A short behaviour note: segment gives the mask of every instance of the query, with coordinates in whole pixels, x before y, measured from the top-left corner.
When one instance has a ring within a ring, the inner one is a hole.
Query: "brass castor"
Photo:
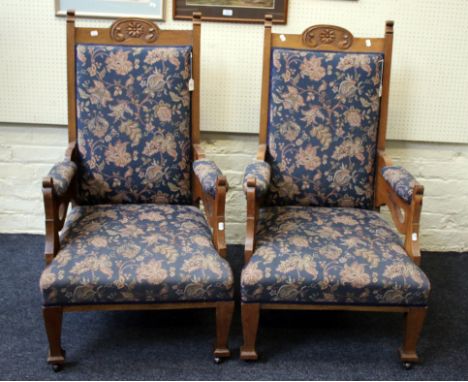
[[[63,364],[53,364],[52,367],[53,371],[57,373],[58,372],[60,372],[63,368]]]
[[[404,369],[407,370],[408,370],[412,369],[413,365],[413,363],[409,362],[403,362],[402,364]]]
[[[214,363],[217,364],[221,364],[223,362],[223,358],[219,357],[214,357]]]
[[[48,361],[50,365],[51,365],[54,372],[58,372],[62,370],[64,366],[66,352],[62,348],[61,351],[62,355],[58,357],[50,357],[49,355]]]

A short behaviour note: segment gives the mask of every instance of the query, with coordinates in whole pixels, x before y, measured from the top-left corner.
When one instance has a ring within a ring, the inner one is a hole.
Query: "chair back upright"
[[[356,38],[344,28],[328,25],[318,25],[307,28],[301,35],[271,33],[271,20],[266,18],[265,35],[260,143],[264,150],[258,157],[270,163],[272,171],[270,189],[266,199],[267,205],[337,206],[369,209],[374,207],[376,156],[377,150],[385,149],[385,133],[386,129],[393,29],[393,22],[387,22],[386,38]]]
[[[191,168],[192,158],[192,144],[199,144],[199,77],[200,21],[199,15],[194,16],[194,30],[162,30],[151,21],[140,19],[119,19],[109,28],[77,28],[75,24],[73,12],[69,12],[67,22],[69,113],[69,142],[77,141],[76,161],[78,165],[77,188],[77,199],[80,204],[125,203],[153,203],[192,204]]]

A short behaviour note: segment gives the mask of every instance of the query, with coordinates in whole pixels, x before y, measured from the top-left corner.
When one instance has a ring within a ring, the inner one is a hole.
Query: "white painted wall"
[[[412,172],[425,187],[424,207],[422,217],[421,240],[422,248],[426,250],[449,251],[468,251],[468,145],[425,143],[413,143],[398,141],[389,141],[387,150],[395,163],[403,165]],[[67,133],[65,127],[0,124],[0,232],[13,232],[44,233],[44,223],[41,187],[42,177],[46,175],[52,164],[63,157],[67,141]],[[255,156],[257,145],[257,135],[237,134],[203,133],[203,144],[208,156],[216,161],[227,177],[231,187],[227,199],[227,236],[229,244],[242,244],[244,240],[245,201],[241,186],[243,169]]]
[[[289,0],[288,25],[273,27],[276,33],[300,33],[308,26],[318,24],[334,24],[348,28],[354,35],[362,37],[383,37],[385,20],[395,20],[395,36],[390,103],[388,137],[392,139],[445,142],[468,142],[466,123],[468,72],[465,67],[468,60],[468,0],[369,0],[349,1],[327,0]],[[66,104],[65,19],[54,17],[54,0],[0,0],[0,122],[65,125],[67,121]],[[206,131],[256,133],[258,128],[263,44],[263,26],[234,23],[206,23],[202,27],[201,88],[201,126]],[[168,20],[161,24],[161,28],[190,29],[190,22],[172,20],[172,0],[166,0]],[[110,20],[78,20],[78,26],[109,26]]]

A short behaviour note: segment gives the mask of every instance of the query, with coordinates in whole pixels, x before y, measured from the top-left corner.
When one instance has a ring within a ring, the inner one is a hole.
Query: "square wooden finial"
[[[385,33],[393,34],[394,26],[394,21],[392,20],[387,20],[386,23],[386,28]]]

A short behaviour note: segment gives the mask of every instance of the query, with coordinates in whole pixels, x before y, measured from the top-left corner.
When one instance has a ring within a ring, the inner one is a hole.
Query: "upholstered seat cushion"
[[[420,268],[413,263],[406,253],[398,236],[376,212],[362,209],[289,206],[265,208],[260,211],[256,250],[247,266],[243,270],[241,278],[241,292],[243,302],[331,304],[390,306],[423,306],[427,304],[430,288],[429,280]]]
[[[40,283],[45,305],[175,302],[182,301],[207,301],[231,299],[233,294],[233,277],[228,262],[219,256],[212,243],[210,230],[202,212],[193,206],[144,204],[128,205],[100,205],[75,207],[68,218],[62,239],[62,249],[42,274]]]

